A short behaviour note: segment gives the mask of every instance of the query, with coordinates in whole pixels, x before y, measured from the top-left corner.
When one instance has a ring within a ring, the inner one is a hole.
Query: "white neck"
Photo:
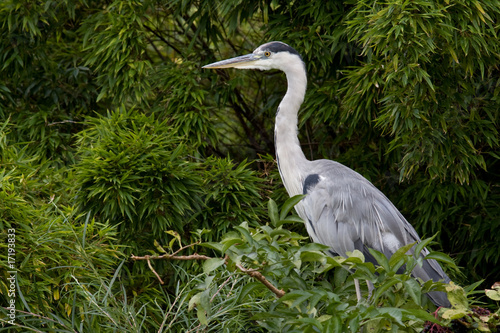
[[[308,162],[303,153],[298,138],[298,111],[304,99],[307,83],[306,72],[302,62],[297,58],[290,62],[289,65],[282,69],[286,74],[288,85],[287,91],[279,106],[276,117],[275,130],[275,146],[279,169],[282,180],[287,191],[290,196],[302,194],[302,186],[306,172],[305,167]]]

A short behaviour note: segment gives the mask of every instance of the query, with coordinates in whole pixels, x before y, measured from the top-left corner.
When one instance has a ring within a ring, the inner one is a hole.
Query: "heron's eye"
[[[270,57],[271,56],[271,52],[269,51],[265,51],[264,54],[266,57]]]

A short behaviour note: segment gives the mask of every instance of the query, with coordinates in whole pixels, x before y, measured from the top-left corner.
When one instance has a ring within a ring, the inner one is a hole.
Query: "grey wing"
[[[331,246],[333,251],[341,255],[345,256],[346,251],[352,251],[356,249],[364,251],[358,246],[362,245],[373,248],[389,256],[403,245],[420,239],[414,230],[385,196],[368,181],[353,171],[339,164],[335,173],[322,172],[318,174],[316,184],[303,187],[306,197],[302,200],[303,217],[306,221],[313,240],[320,243]],[[305,186],[307,181],[311,176],[306,178]]]
[[[310,235],[313,241],[332,247],[330,252],[345,256],[347,251],[361,250],[367,260],[376,263],[374,258],[368,253],[368,248],[372,248],[385,254],[388,258],[401,247],[407,244],[420,241],[418,234],[386,196],[367,180],[356,172],[342,165],[332,161],[323,161],[328,164],[326,168],[318,168],[318,173],[314,173],[305,178],[303,193],[307,195],[301,202],[297,210],[305,222]],[[431,279],[435,281],[442,280],[449,283],[449,279],[435,260],[424,260],[424,266],[414,268],[413,275],[425,281]],[[426,256],[428,252],[425,248],[421,255]]]

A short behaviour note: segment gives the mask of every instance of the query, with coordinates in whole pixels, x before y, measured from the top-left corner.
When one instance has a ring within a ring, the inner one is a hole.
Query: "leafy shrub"
[[[191,260],[204,260],[203,269],[205,274],[193,278],[199,281],[197,287],[188,291],[186,287],[179,295],[180,286],[176,292],[176,309],[182,318],[173,317],[170,322],[194,329],[209,329],[220,326],[221,312],[229,302],[238,301],[226,310],[238,312],[241,304],[254,304],[252,318],[263,331],[282,332],[358,332],[363,329],[372,332],[395,331],[420,332],[424,326],[441,324],[448,326],[452,325],[451,319],[460,318],[470,313],[467,297],[478,284],[465,290],[453,284],[446,286],[451,302],[455,305],[453,309],[440,309],[444,319],[442,322],[427,311],[436,308],[424,294],[432,290],[446,290],[443,284],[430,281],[420,285],[410,274],[414,266],[421,264],[422,258],[405,254],[412,244],[400,249],[388,260],[380,252],[372,251],[372,255],[380,259],[381,265],[376,267],[372,264],[364,262],[363,254],[356,250],[347,258],[333,258],[325,254],[326,246],[308,243],[305,236],[286,230],[283,226],[298,222],[297,217],[288,213],[301,196],[287,200],[280,211],[271,199],[269,203],[269,223],[253,228],[245,222],[225,234],[221,242],[208,242],[199,244],[217,251],[222,258],[213,258],[193,256]],[[363,300],[357,301],[353,278],[373,283],[373,293],[369,294],[367,285],[363,283]],[[456,268],[450,258],[441,253],[431,252],[429,256]],[[428,238],[417,245],[420,249],[432,241]],[[229,286],[239,274],[239,287]],[[489,321],[494,328],[496,315],[492,314]],[[395,274],[404,264],[405,274]],[[495,298],[498,291],[490,291]],[[176,260],[175,254],[168,259]],[[220,300],[219,295],[228,295]],[[223,281],[229,271],[229,277]],[[482,319],[483,327],[486,319]]]
[[[213,240],[217,240],[233,226],[238,224],[242,221],[250,221],[253,223],[258,223],[259,217],[264,213],[261,197],[261,187],[262,179],[258,177],[256,172],[249,167],[250,164],[245,161],[237,165],[228,158],[223,159],[211,157],[202,162],[203,167],[206,168],[204,184],[205,194],[205,207],[197,217],[199,228],[213,229]]]
[[[78,223],[71,207],[59,207],[57,203],[58,199],[53,197],[42,203],[38,201],[34,204],[18,193],[15,185],[22,176],[11,172],[9,176],[0,178],[0,228],[6,231],[10,229],[15,231],[15,263],[13,264],[16,275],[16,326],[37,322],[45,323],[37,327],[54,327],[49,322],[57,323],[57,316],[76,319],[75,314],[84,305],[85,300],[74,287],[74,280],[78,280],[89,288],[95,280],[111,276],[116,265],[123,256],[120,250],[120,246],[115,244],[116,228],[106,224],[99,223],[88,216],[83,224]],[[2,268],[2,279],[0,283],[0,297],[2,304],[8,304],[7,272],[14,270],[7,266],[7,231],[0,245],[0,260]],[[49,321],[39,319],[53,313]],[[4,307],[1,312],[7,313]]]
[[[188,159],[186,146],[176,137],[172,137],[167,121],[159,121],[154,118],[133,110],[121,108],[103,117],[90,119],[88,128],[79,134],[79,151],[80,160],[75,166],[77,193],[77,200],[80,211],[91,212],[117,226],[124,239],[134,240],[143,239],[162,239],[165,231],[171,228],[181,233],[185,225],[192,220],[193,213],[197,211],[202,203],[202,180],[198,172],[199,164]]]

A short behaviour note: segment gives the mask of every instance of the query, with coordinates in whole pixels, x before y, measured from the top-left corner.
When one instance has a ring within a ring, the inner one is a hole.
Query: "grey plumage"
[[[316,166],[311,166],[311,171],[318,175],[319,180],[315,186],[307,188],[307,195],[299,205],[299,215],[304,219],[309,234],[315,242],[331,246],[331,251],[345,257],[347,251],[360,250],[365,256],[366,260],[376,264],[375,258],[368,252],[368,248],[372,248],[384,253],[389,259],[401,246],[420,241],[418,234],[386,196],[367,180],[356,172],[334,161],[319,160]],[[412,275],[426,281],[431,280],[449,282],[449,278],[435,260],[424,260],[422,267],[418,266],[413,270]],[[436,305],[448,307],[450,305],[445,294],[441,292],[432,292],[427,294]],[[424,248],[421,255],[426,256],[429,252]]]
[[[310,161],[306,159],[301,149],[297,134],[298,111],[304,99],[307,83],[305,66],[298,52],[286,44],[279,42],[270,42],[260,46],[251,54],[230,59],[204,66],[204,68],[244,68],[265,70],[272,69],[279,69],[285,72],[288,85],[287,92],[280,104],[276,115],[275,132],[276,155],[280,174],[284,185],[290,196],[305,194],[304,199],[295,207],[300,217],[305,221],[307,230],[312,240],[331,247],[330,254],[345,256],[347,251],[360,250],[368,261],[376,263],[368,248],[372,248],[385,254],[388,258],[400,247],[420,240],[418,234],[387,197],[365,178],[351,169],[335,161],[325,160]],[[418,266],[412,271],[412,275],[425,281],[431,280],[449,282],[449,278],[435,260],[424,260],[422,267]],[[449,307],[450,304],[444,292],[432,292],[427,295],[436,305]],[[426,256],[428,252],[425,248],[420,255]]]

